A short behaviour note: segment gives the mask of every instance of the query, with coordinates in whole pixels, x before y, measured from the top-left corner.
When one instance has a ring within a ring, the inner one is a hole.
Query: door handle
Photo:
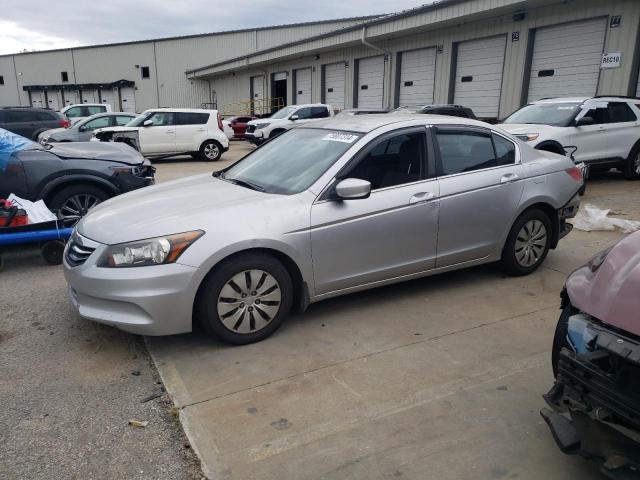
[[[436,198],[436,194],[429,192],[421,192],[414,194],[410,199],[409,204],[412,205],[418,204],[425,203]]]
[[[514,182],[519,179],[518,175],[514,173],[507,173],[501,177],[500,183],[502,184],[506,184]]]
[[[205,130],[204,128],[200,128],[198,129],[197,130],[197,131],[202,132],[206,131]]]
[[[174,131],[166,131],[166,134],[170,134],[174,133]]]

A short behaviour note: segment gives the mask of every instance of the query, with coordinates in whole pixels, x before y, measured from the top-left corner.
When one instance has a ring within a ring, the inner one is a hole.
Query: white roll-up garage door
[[[48,104],[48,108],[49,108],[55,111],[59,111],[60,109],[61,101],[60,92],[58,91],[49,91],[47,92]]]
[[[295,85],[294,83],[295,95],[295,103],[300,104],[309,104],[312,100],[312,95],[311,91],[312,87],[312,72],[311,68],[305,68],[303,69],[298,69],[294,71]]]
[[[31,91],[31,106],[41,108],[45,107],[44,102],[44,93],[41,91]]]
[[[571,96],[591,96],[596,94],[599,76],[607,23],[605,18],[591,20],[540,28],[535,31],[534,44],[528,94],[528,101],[534,101],[543,98]]]
[[[110,105],[113,111],[119,111],[119,106],[116,101],[117,89],[107,88],[105,89],[101,89],[100,94],[102,99],[102,103]]]
[[[400,56],[400,75],[398,91],[399,94],[398,99],[399,106],[416,106],[429,104],[433,102],[434,92],[435,66],[435,61],[436,57],[435,48],[424,49],[402,52]]]
[[[65,90],[64,94],[65,98],[65,106],[67,106],[80,103],[79,102],[79,92],[76,90]]]
[[[384,78],[384,55],[371,57],[358,60],[357,108],[365,108],[378,109],[383,108]]]
[[[329,64],[324,66],[324,77],[323,81],[324,87],[324,103],[332,105],[335,110],[341,110],[345,108],[345,98],[346,74],[345,63],[341,62],[339,63]]]
[[[506,44],[506,36],[503,35],[489,38],[462,42],[458,44],[457,51],[456,74],[454,92],[454,103],[471,108],[477,117],[484,118],[497,118],[499,110],[503,68]]]
[[[254,114],[261,114],[266,113],[268,109],[265,109],[264,104],[264,76],[255,76],[251,78],[251,92],[254,109]]]
[[[121,87],[120,94],[121,92],[122,107],[122,111],[130,113],[136,113],[136,109],[135,92],[133,88],[129,87]]]
[[[84,90],[82,91],[82,95],[83,103],[98,103],[98,95],[97,90],[93,89],[89,90]]]

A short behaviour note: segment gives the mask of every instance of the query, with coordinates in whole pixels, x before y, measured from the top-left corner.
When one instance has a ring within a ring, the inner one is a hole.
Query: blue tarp
[[[3,171],[6,167],[10,156],[14,153],[33,146],[34,142],[26,138],[4,129],[0,128],[0,171]]]

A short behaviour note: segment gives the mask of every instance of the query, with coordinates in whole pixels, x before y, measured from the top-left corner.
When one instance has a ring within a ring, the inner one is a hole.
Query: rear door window
[[[327,108],[325,107],[311,107],[310,117],[308,118],[325,118],[329,117],[329,113]]]
[[[189,113],[179,112],[175,113],[177,125],[202,125],[207,123],[209,118],[209,113]]]
[[[83,107],[79,106],[78,106],[68,109],[65,113],[65,115],[69,118],[75,118],[84,116],[88,116],[87,115],[83,115]]]
[[[440,158],[439,175],[450,175],[494,167],[498,165],[494,150],[491,134],[478,131],[457,129],[453,130],[444,130],[438,129],[436,134]]]
[[[637,117],[629,106],[626,102],[609,102],[608,109],[609,123],[620,123],[633,122],[637,121]]]
[[[132,121],[135,117],[121,116],[116,116],[114,120],[114,124],[117,126],[123,126],[127,124]]]
[[[106,107],[104,106],[87,106],[86,108],[89,116],[100,113],[102,113],[106,112]]]
[[[94,130],[98,128],[110,127],[110,119],[109,115],[104,117],[96,118],[84,124],[83,127],[84,131]]]
[[[6,119],[7,123],[17,123],[32,122],[37,121],[37,117],[33,111],[25,110],[12,110],[7,112]]]

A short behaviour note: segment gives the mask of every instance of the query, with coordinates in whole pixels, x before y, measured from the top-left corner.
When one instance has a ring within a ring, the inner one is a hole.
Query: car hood
[[[573,306],[606,323],[636,335],[640,335],[640,272],[640,231],[626,237],[612,248],[601,265],[594,273],[588,265],[583,266],[570,275],[566,284],[567,292]]]
[[[216,214],[224,210],[233,209],[235,213],[230,218],[242,218],[241,209],[246,208],[254,214],[264,211],[263,216],[267,216],[270,207],[269,200],[287,198],[280,195],[267,194],[232,184],[214,177],[210,174],[202,174],[148,187],[115,197],[93,208],[78,224],[78,230],[80,234],[100,243],[111,244],[121,243],[199,229],[218,228]]]
[[[265,118],[263,119],[252,120],[248,122],[247,121],[247,125],[267,124],[285,124],[290,123],[290,120],[286,119],[279,119]]]
[[[51,144],[50,152],[61,158],[79,158],[95,160],[103,160],[114,161],[130,165],[139,165],[145,162],[144,157],[138,152],[129,146],[121,142],[108,142],[103,143],[91,142],[65,142]]]

